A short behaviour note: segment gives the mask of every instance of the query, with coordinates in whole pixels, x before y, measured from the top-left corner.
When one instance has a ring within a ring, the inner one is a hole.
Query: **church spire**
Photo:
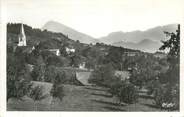
[[[24,31],[24,27],[22,23],[21,25],[20,32],[18,39],[19,37],[19,41],[18,46],[27,46],[26,41],[26,36]]]

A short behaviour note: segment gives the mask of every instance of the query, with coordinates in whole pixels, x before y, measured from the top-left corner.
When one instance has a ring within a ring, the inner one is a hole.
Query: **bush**
[[[58,85],[65,82],[66,78],[65,72],[64,71],[61,71],[56,73],[57,74],[55,78],[52,79],[52,83],[53,83]]]
[[[50,93],[54,98],[59,98],[62,102],[63,97],[65,96],[64,93],[64,87],[61,85],[55,84],[54,83]]]
[[[34,101],[35,110],[37,110],[37,102],[47,97],[47,94],[44,95],[43,92],[43,86],[35,86],[37,87],[32,87],[30,92],[29,97],[31,97]]]
[[[39,81],[39,78],[40,70],[38,66],[34,66],[32,73],[31,71],[31,76],[33,81]]]
[[[64,93],[63,86],[60,84],[63,83],[63,79],[65,78],[65,74],[63,71],[62,74],[57,74],[57,75],[52,82],[53,82],[53,86],[50,93],[54,98],[59,98],[61,101],[64,96]]]
[[[106,64],[108,65],[103,65],[96,68],[92,73],[92,74],[89,79],[89,83],[92,83],[100,86],[104,86],[109,87],[111,82],[114,77],[114,69],[111,64]]]
[[[148,82],[146,87],[148,90],[147,94],[150,95],[152,95],[154,92],[161,84],[159,81],[160,80],[152,80]]]
[[[109,90],[108,89],[109,93],[113,94],[111,95],[113,96],[117,96],[119,92],[119,90],[121,87],[122,86],[122,82],[120,80],[116,79],[117,80],[114,80],[110,83]]]
[[[34,101],[38,101],[43,99],[47,96],[43,94],[43,86],[34,86],[36,87],[32,87],[30,92],[29,97],[31,97]]]
[[[57,74],[57,70],[55,66],[48,66],[46,69],[44,77],[44,81],[49,82],[53,82],[53,80],[56,76]]]
[[[136,88],[133,84],[129,83],[123,83],[119,90],[119,91],[117,95],[118,99],[119,97],[120,102],[124,102],[130,104],[131,103],[135,103],[137,101],[138,97],[138,93]]]
[[[22,77],[18,77],[18,78],[14,76],[11,76],[13,77],[7,79],[7,102],[9,98],[15,98],[20,99],[28,93],[32,84],[31,83],[30,81],[25,79]]]
[[[165,84],[167,85],[160,85],[159,87],[155,88],[154,94],[154,98],[155,104],[157,107],[171,110],[175,109],[179,109],[179,88],[176,87],[178,86],[172,86],[169,84]],[[173,106],[168,106],[171,105]]]
[[[59,67],[63,66],[64,64],[61,58],[55,55],[53,56],[51,56],[47,58],[46,63],[48,65],[53,65]]]
[[[112,80],[111,85],[110,83],[109,91],[112,95],[117,97],[119,99],[119,103],[124,102],[129,104],[130,103],[134,103],[136,102],[138,98],[138,95],[137,88],[135,87],[136,86],[132,84],[127,81],[121,81],[118,76],[116,79]]]

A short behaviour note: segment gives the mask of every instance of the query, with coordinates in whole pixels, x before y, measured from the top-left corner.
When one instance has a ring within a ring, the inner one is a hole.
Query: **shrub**
[[[62,76],[64,78],[65,77],[65,73],[63,71],[63,74],[59,75],[58,73],[57,75],[54,79],[53,82],[53,86],[50,93],[54,98],[59,98],[61,101],[64,96],[64,92],[63,87],[61,84],[63,81],[62,80]]]
[[[138,97],[137,89],[136,88],[133,84],[129,83],[123,83],[119,90],[119,93],[118,91],[117,97],[118,97],[120,102],[124,102],[130,104],[131,103],[135,103],[137,101]]]
[[[160,80],[152,80],[148,82],[146,87],[148,90],[147,94],[150,95],[152,95],[156,89],[157,88],[162,84],[158,81]]]
[[[117,97],[119,101],[119,103],[124,102],[129,104],[130,103],[134,103],[136,102],[138,98],[138,94],[137,89],[135,86],[135,85],[132,84],[127,81],[121,81],[118,77],[115,79],[113,79],[109,87],[109,90],[108,90],[112,95]]]
[[[52,83],[55,84],[59,85],[60,84],[65,82],[66,76],[64,71],[61,71],[56,73],[56,77],[52,79]]]
[[[155,104],[157,107],[171,110],[175,109],[179,109],[179,88],[176,87],[178,86],[172,86],[169,84],[165,84],[167,85],[160,85],[159,87],[155,88],[154,94],[154,98]]]
[[[29,80],[27,80],[22,77],[18,77],[18,78],[14,76],[11,76],[11,79],[8,75],[9,78],[7,80],[7,102],[9,98],[15,98],[20,99],[28,93],[26,92],[29,92],[31,85],[32,85]]]
[[[107,65],[98,66],[92,73],[92,74],[89,79],[89,83],[92,83],[97,85],[104,86],[108,87],[110,85],[112,78],[113,80],[114,74],[114,70],[111,64],[107,64]]]
[[[56,77],[57,73],[57,70],[55,66],[48,66],[46,69],[45,73],[44,77],[45,75],[44,80],[44,81],[48,82],[52,82],[52,80]]]
[[[122,83],[123,82],[121,82],[117,80],[118,81],[112,81],[110,85],[109,90],[108,90],[110,94],[111,92],[112,96],[117,96],[119,92],[120,87],[121,89]]]
[[[43,90],[43,86],[35,86],[37,87],[32,87],[31,91],[30,92],[29,97],[31,97],[34,101],[35,110],[37,110],[37,102],[47,97],[47,94],[44,95]]]
[[[55,55],[51,56],[49,56],[46,61],[47,65],[52,65],[60,67],[64,65],[64,64],[61,58]]]
[[[55,84],[54,83],[50,93],[54,98],[59,98],[62,102],[63,97],[65,96],[64,93],[64,87],[61,85]]]
[[[32,69],[31,76],[33,81],[44,81],[45,70],[45,66],[43,65],[37,65],[39,66],[34,66],[33,71]]]
[[[39,72],[40,74],[39,70],[40,70],[38,66],[34,66],[32,73],[31,71],[31,76],[33,81],[39,81],[38,78],[39,80],[38,76],[39,78]]]

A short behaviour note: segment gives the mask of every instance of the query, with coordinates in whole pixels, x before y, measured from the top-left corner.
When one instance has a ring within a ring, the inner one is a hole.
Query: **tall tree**
[[[162,41],[163,45],[158,49],[163,50],[168,49],[169,51],[168,55],[170,60],[168,61],[172,64],[173,62],[173,64],[177,64],[174,62],[179,62],[180,52],[180,26],[178,23],[178,30],[177,28],[176,33],[170,32],[164,32],[169,39],[165,41]]]
[[[169,79],[168,77],[169,80],[168,80],[171,84],[175,84],[175,82],[179,82],[179,66],[180,50],[180,25],[178,25],[178,27],[175,33],[165,32],[166,36],[170,37],[169,38],[169,39],[165,41],[161,41],[163,42],[163,44],[160,48],[160,50],[162,50],[169,49],[168,56],[168,62],[170,63],[170,67],[168,71],[168,75]]]

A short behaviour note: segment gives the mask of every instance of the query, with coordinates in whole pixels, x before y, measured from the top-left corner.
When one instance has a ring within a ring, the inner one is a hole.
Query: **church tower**
[[[24,30],[23,24],[21,24],[20,33],[18,39],[19,37],[19,41],[18,46],[27,46],[26,42],[26,38]]]

